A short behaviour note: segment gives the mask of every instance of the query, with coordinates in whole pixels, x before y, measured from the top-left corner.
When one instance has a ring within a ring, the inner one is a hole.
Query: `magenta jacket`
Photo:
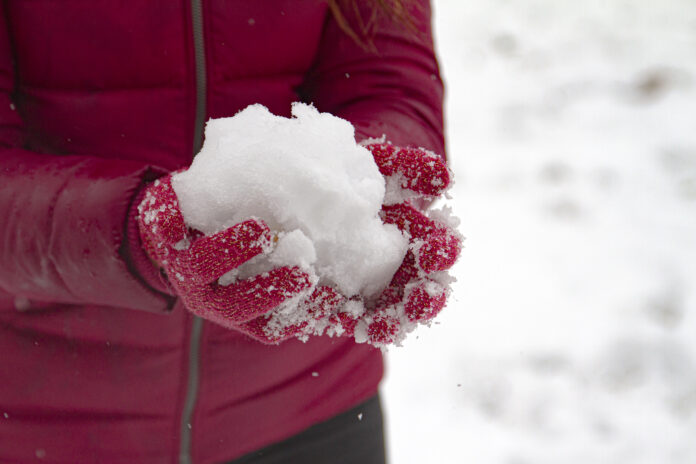
[[[343,338],[313,338],[309,342],[289,341],[277,346],[264,346],[236,332],[195,320],[142,266],[136,238],[128,239],[129,210],[142,185],[166,172],[189,165],[207,118],[230,116],[251,103],[261,103],[275,113],[288,116],[292,101],[302,100],[347,119],[358,128],[357,138],[386,134],[393,143],[419,145],[443,154],[442,89],[430,34],[430,10],[425,0],[415,12],[417,32],[384,21],[374,39],[378,53],[363,50],[337,26],[326,5],[317,0],[69,0],[4,0],[0,12],[0,463],[218,463],[283,439],[349,408],[373,395],[383,374],[380,352]]]

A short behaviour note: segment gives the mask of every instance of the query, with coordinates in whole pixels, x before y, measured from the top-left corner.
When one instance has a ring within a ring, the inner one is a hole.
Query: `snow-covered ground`
[[[412,334],[402,348],[390,349],[384,394],[391,463],[561,464],[669,464],[696,463],[696,2],[692,0],[434,0],[437,42],[448,89],[447,105],[449,150],[456,179],[452,202],[468,241],[455,274],[458,280],[452,300],[435,325]]]

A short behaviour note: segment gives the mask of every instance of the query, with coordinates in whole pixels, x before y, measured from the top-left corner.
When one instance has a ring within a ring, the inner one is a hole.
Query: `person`
[[[444,156],[442,109],[443,89],[433,48],[428,1],[397,2],[287,0],[214,2],[206,1],[65,2],[5,0],[0,18],[0,353],[0,462],[103,463],[207,463],[246,462],[379,463],[385,461],[378,388],[384,367],[380,351],[346,337],[311,337],[305,343],[292,338],[278,345],[260,343],[246,334],[195,317],[169,285],[156,258],[146,252],[137,207],[155,179],[188,166],[201,144],[206,119],[232,115],[252,103],[262,103],[275,114],[288,116],[292,101],[304,101],[353,123],[357,140],[385,135],[393,145],[422,147]],[[389,3],[392,18],[378,6]]]

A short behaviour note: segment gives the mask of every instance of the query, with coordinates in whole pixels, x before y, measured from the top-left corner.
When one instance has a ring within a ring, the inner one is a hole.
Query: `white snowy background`
[[[383,388],[391,463],[563,464],[696,464],[696,0],[434,0],[437,45],[448,90],[446,101],[449,151],[457,182],[451,203],[461,220],[467,246],[455,271],[458,280],[450,303],[433,326],[411,334],[404,347],[388,352],[388,378]]]

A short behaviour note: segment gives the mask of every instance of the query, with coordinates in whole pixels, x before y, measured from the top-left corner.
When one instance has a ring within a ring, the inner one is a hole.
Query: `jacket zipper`
[[[190,337],[187,388],[181,419],[179,460],[180,464],[191,464],[192,420],[197,398],[199,383],[199,364],[201,337],[203,326],[203,319],[193,315],[192,320]],[[192,153],[194,157],[202,145],[203,131],[206,112],[206,62],[203,29],[202,7],[201,0],[191,0],[192,31],[194,46],[196,93],[195,123],[194,128]]]

